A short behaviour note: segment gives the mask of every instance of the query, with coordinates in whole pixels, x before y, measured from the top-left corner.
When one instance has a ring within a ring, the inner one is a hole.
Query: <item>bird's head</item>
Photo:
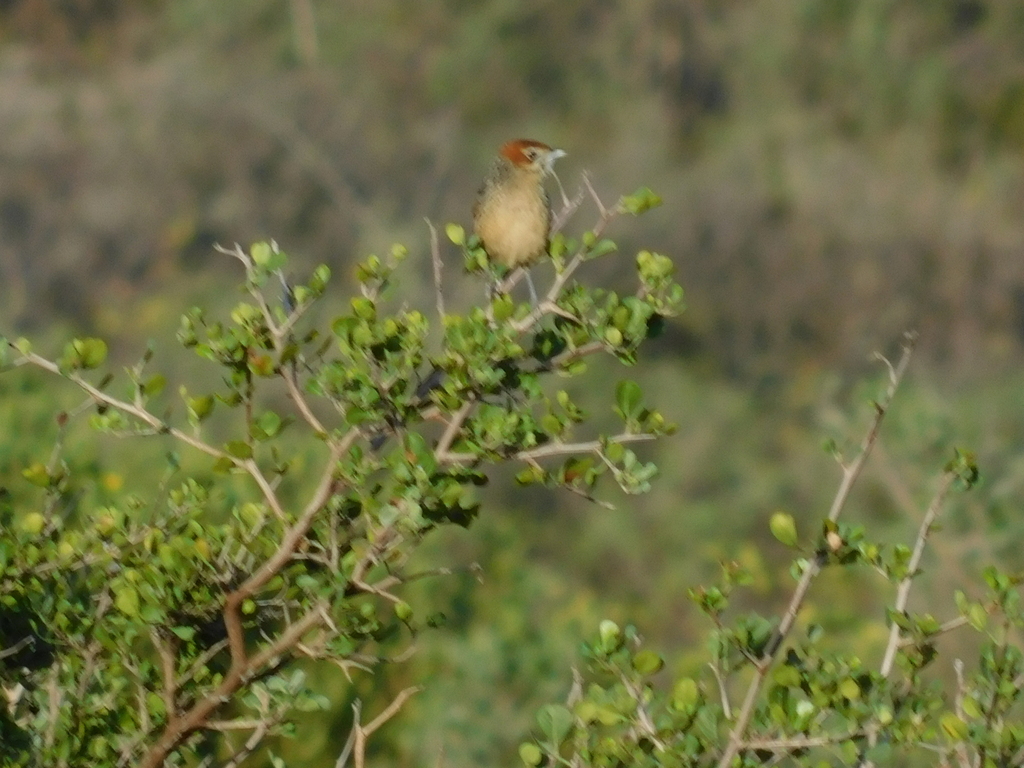
[[[554,149],[544,143],[527,139],[517,139],[505,143],[500,150],[500,154],[518,169],[532,171],[542,176],[552,173],[554,161],[567,154],[561,149]]]

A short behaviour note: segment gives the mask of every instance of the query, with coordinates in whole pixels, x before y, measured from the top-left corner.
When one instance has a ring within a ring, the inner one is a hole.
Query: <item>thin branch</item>
[[[179,679],[177,684],[179,687],[191,681],[199,671],[205,667],[210,660],[211,660],[228,645],[228,639],[223,639],[212,645],[198,657],[188,671]]]
[[[442,263],[438,235],[435,227],[429,219],[425,219],[427,225],[430,233],[430,243],[434,284],[436,296],[436,304],[439,320],[443,321],[446,314],[445,309],[442,287]]]
[[[469,399],[458,411],[453,414],[451,420],[445,430],[435,449],[435,456],[440,461],[444,457],[449,455],[449,451],[470,412],[475,404],[475,400]]]
[[[247,721],[246,725],[251,725],[254,729],[252,733],[241,748],[236,751],[223,766],[223,768],[236,768],[252,754],[267,736],[270,730],[281,723],[285,716],[285,711],[283,710],[270,717],[256,721]]]
[[[261,718],[259,719],[243,719],[224,721],[207,721],[203,726],[204,729],[222,732],[227,732],[241,730],[252,730],[266,724],[265,720]]]
[[[764,655],[755,666],[755,673],[750,683],[738,716],[729,736],[729,741],[718,763],[718,768],[729,768],[733,760],[744,745],[744,735],[750,723],[761,688],[791,629],[812,582],[826,561],[826,554],[822,551],[806,564],[804,571],[777,629],[766,649]],[[917,339],[917,334],[908,332],[904,337],[901,357],[896,367],[889,367],[889,384],[880,402],[875,404],[875,413],[868,430],[862,441],[859,454],[851,464],[843,468],[843,476],[830,508],[828,519],[834,523],[842,513],[853,485],[859,476],[877,438],[882,421],[905,374]]]
[[[279,659],[301,640],[302,636],[322,621],[322,611],[327,603],[321,602],[285,629],[276,640],[261,651],[237,664],[234,660],[219,686],[199,700],[188,710],[179,716],[168,712],[168,722],[163,732],[150,748],[140,763],[141,768],[160,768],[171,751],[189,734],[204,726],[213,712],[228,701],[239,688],[273,662]]]
[[[53,747],[62,699],[60,688],[58,684],[59,662],[55,662],[51,667],[46,686],[49,710],[49,716],[44,736],[44,743],[48,750]]]
[[[0,660],[16,654],[24,648],[34,644],[34,636],[28,635],[17,642],[13,645],[6,648],[0,651]]]
[[[281,362],[286,349],[285,342],[298,319],[304,314],[310,303],[291,307],[287,317],[282,324],[278,324],[259,286],[249,280],[247,283],[249,292],[259,307],[266,325],[270,333],[273,346],[278,358],[277,363],[279,372],[286,385],[289,394],[302,416],[318,435],[327,435],[327,430],[311,410],[298,385],[295,368]],[[248,277],[253,267],[252,260],[236,242],[233,248],[229,249],[217,244],[213,247],[220,253],[234,257],[242,263]],[[291,290],[283,273],[278,270],[278,275],[287,296],[291,296]],[[286,299],[286,310],[291,301]]]
[[[963,616],[959,616],[942,623],[932,634],[933,637],[953,631],[968,624],[968,619]],[[903,648],[913,644],[913,638],[902,638],[899,642],[898,647]],[[1024,678],[1020,681],[1024,684]]]
[[[382,579],[374,585],[364,580],[364,575],[372,563],[378,561],[379,557],[395,544],[396,540],[385,531],[385,535],[381,535],[377,542],[357,564],[349,580],[353,586],[365,592],[377,595],[397,605],[403,602],[401,598],[388,591],[389,588],[401,584],[402,580],[393,575]]]
[[[314,492],[296,521],[284,535],[278,548],[259,568],[228,597],[229,603],[233,598],[239,602],[254,593],[268,581],[288,562],[312,524],[314,518],[337,489],[337,483],[334,475],[337,463],[358,436],[357,432],[353,430],[332,447],[322,472],[320,480]]]
[[[66,373],[61,371],[57,364],[32,352],[26,354],[18,352],[21,356],[14,365],[25,364],[34,365],[69,380],[92,397],[94,401],[107,405],[130,415],[149,425],[158,433],[167,433],[184,443],[217,459],[227,458],[239,467],[241,462],[228,454],[181,430],[169,425],[145,409],[123,400],[108,395],[75,373]],[[12,349],[17,349],[12,343],[8,342]]]
[[[566,698],[566,707],[572,709],[583,699],[583,677],[576,666],[572,666],[572,675],[573,681]]]
[[[361,701],[357,699],[352,705],[353,715],[353,726],[349,733],[347,740],[335,764],[335,768],[343,768],[346,764],[351,753],[355,745],[356,735],[360,726],[361,709],[362,705]]]
[[[584,186],[597,207],[602,219],[611,217],[612,213],[606,207],[595,190],[590,180],[588,173],[584,172],[582,175],[582,181]]]
[[[636,688],[627,677],[621,676],[620,681],[636,704],[636,711],[639,724],[646,735],[656,749],[660,752],[665,751],[665,745],[658,737],[656,728],[645,705],[641,691]]]
[[[401,691],[389,705],[373,720],[366,726],[361,729],[367,737],[371,735],[388,721],[394,717],[411,697],[423,690],[423,686],[410,686]]]
[[[295,369],[287,366],[281,366],[281,375],[285,383],[290,397],[295,404],[302,416],[318,435],[326,435],[328,431],[312,411],[298,386]]]
[[[158,627],[150,627],[150,639],[160,659],[163,684],[162,689],[162,696],[165,709],[169,718],[176,710],[175,700],[176,692],[175,658],[171,649],[165,644],[160,636]]]
[[[576,455],[586,453],[600,453],[603,447],[610,444],[624,444],[653,441],[658,438],[654,435],[645,433],[637,434],[626,433],[599,440],[575,443],[565,443],[557,442],[548,444],[535,448],[517,452],[509,456],[509,459],[531,462],[541,459],[567,455]],[[480,458],[477,454],[469,453],[456,453],[442,452],[439,444],[436,454],[439,461],[451,463],[470,463]]]
[[[528,331],[542,318],[551,312],[551,306],[557,306],[557,299],[572,275],[576,272],[586,259],[588,249],[582,244],[569,262],[556,277],[548,291],[535,308],[523,319],[511,325],[519,333]],[[595,240],[599,239],[608,225],[619,213],[618,208],[607,208],[600,200],[585,174],[584,183],[597,205],[600,212],[600,218],[592,231]],[[502,289],[508,290],[503,284]]]
[[[270,507],[279,518],[284,519],[285,514],[272,486],[254,460],[237,458],[176,427],[171,426],[144,408],[124,400],[106,394],[76,373],[63,373],[55,363],[34,353],[22,353],[16,364],[26,363],[34,365],[69,380],[88,394],[96,401],[130,415],[147,424],[157,433],[165,433],[205,454],[221,460],[227,460],[250,475],[259,487]]]
[[[812,737],[806,736],[772,739],[756,739],[748,741],[743,744],[744,749],[769,751],[774,752],[790,752],[798,750],[831,745],[862,737],[863,732],[856,732],[845,734],[831,734]]]
[[[422,690],[422,686],[412,686],[401,691],[390,704],[386,707],[384,711],[366,726],[354,725],[355,737],[354,751],[355,763],[355,768],[365,768],[365,755],[366,739],[389,720],[395,716],[408,699]]]
[[[965,688],[964,669],[964,665],[962,659],[956,658],[953,662],[953,666],[957,683],[956,691],[954,699],[954,705],[956,714],[962,718],[966,715],[963,710],[963,700]]]
[[[560,231],[566,223],[578,209],[582,203],[584,196],[584,185],[581,185],[574,197],[570,199],[567,195],[560,179],[555,172],[552,173],[558,185],[562,200],[562,208],[553,216],[550,230],[552,234]],[[587,175],[585,171],[582,175],[586,181]]]
[[[711,669],[717,683],[723,710],[724,717],[729,721],[732,717],[732,709],[727,689],[717,661],[709,662],[708,665]]]
[[[945,499],[956,477],[955,473],[946,471],[920,525],[914,548],[905,575],[898,585],[895,603],[893,608],[895,612],[901,614],[905,613],[913,581],[916,576],[928,536],[940,512]],[[884,678],[888,677],[891,672],[900,643],[901,635],[900,628],[894,620],[891,625],[889,638],[879,673]]]

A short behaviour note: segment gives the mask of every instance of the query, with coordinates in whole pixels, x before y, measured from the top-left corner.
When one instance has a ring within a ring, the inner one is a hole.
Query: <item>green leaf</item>
[[[783,664],[776,668],[772,674],[772,679],[775,684],[784,688],[794,688],[800,686],[802,682],[799,670],[789,664]]]
[[[662,201],[661,197],[648,188],[644,187],[636,191],[634,194],[623,197],[620,202],[620,207],[623,211],[634,215],[638,215],[650,209],[661,205]]]
[[[983,716],[983,710],[978,701],[972,696],[964,696],[962,702],[962,707],[965,714],[972,718],[979,718]]]
[[[115,605],[120,612],[132,618],[137,616],[139,612],[140,604],[139,594],[135,588],[129,585],[123,585],[115,592]]]
[[[19,527],[23,532],[32,536],[38,536],[44,529],[46,522],[45,516],[39,512],[30,512],[21,517],[19,523]]]
[[[250,250],[250,254],[254,263],[258,266],[270,272],[284,268],[287,264],[287,258],[285,254],[279,251],[275,243],[259,242],[251,246]]]
[[[603,648],[609,651],[617,647],[621,640],[621,631],[619,627],[615,622],[606,619],[600,622],[599,629],[599,636]]]
[[[148,379],[142,387],[143,394],[147,396],[154,396],[162,392],[166,385],[167,381],[163,375],[157,374]]]
[[[640,410],[642,401],[642,390],[638,384],[630,380],[621,380],[617,386],[616,393],[617,412],[627,419],[631,418]]]
[[[617,251],[617,246],[615,242],[609,239],[605,238],[596,243],[590,251],[591,258],[598,258],[613,252]]]
[[[966,616],[969,624],[978,631],[984,631],[987,625],[988,615],[983,605],[979,603],[972,603],[967,611]]]
[[[252,447],[247,443],[243,441],[230,441],[225,446],[225,451],[230,455],[243,460],[252,458],[253,454]]]
[[[186,404],[189,414],[190,420],[196,423],[200,422],[207,418],[212,412],[215,402],[214,396],[205,395],[204,396],[192,397],[186,399]]]
[[[88,338],[84,339],[78,339],[73,342],[80,357],[82,367],[86,369],[92,369],[97,367],[103,363],[107,356],[108,350],[106,342],[101,339],[93,338]]]
[[[851,678],[847,678],[840,683],[839,688],[840,695],[847,700],[854,701],[859,699],[861,695],[861,689],[857,682]]]
[[[662,669],[664,665],[664,660],[656,653],[652,651],[646,650],[637,654],[632,661],[633,668],[639,673],[643,675],[651,675],[656,673]]]
[[[22,470],[22,475],[26,480],[34,485],[45,488],[51,484],[51,476],[45,465],[39,462],[36,462]]]
[[[519,745],[519,755],[524,764],[528,766],[537,766],[541,761],[543,756],[539,747],[535,743],[526,742]]]
[[[172,633],[182,640],[187,642],[192,640],[196,633],[196,628],[189,626],[177,626],[171,628]]]
[[[234,468],[235,464],[229,457],[224,456],[217,459],[212,466],[212,471],[219,474],[224,474],[229,472]]]
[[[258,265],[263,266],[269,261],[272,254],[272,250],[270,244],[266,242],[257,242],[252,245],[250,249],[250,254],[254,262]]]
[[[566,707],[556,704],[549,704],[541,707],[537,715],[537,723],[542,733],[556,744],[561,743],[569,733],[573,723],[573,715]]]
[[[445,230],[446,235],[451,242],[456,245],[463,245],[465,241],[465,232],[463,227],[454,223],[450,223],[446,225]]]
[[[696,681],[691,678],[687,677],[681,679],[676,682],[673,688],[671,701],[674,708],[680,711],[690,711],[695,707],[699,700],[699,690]]]
[[[770,529],[774,537],[783,544],[790,547],[795,547],[798,541],[798,537],[794,519],[792,515],[780,511],[773,514],[770,520]]]
[[[515,308],[515,304],[509,295],[498,295],[493,301],[492,306],[494,318],[496,322],[503,322],[513,315]]]
[[[274,437],[280,430],[282,423],[281,417],[273,411],[266,411],[257,420],[257,424],[267,437]]]
[[[355,316],[363,320],[371,321],[376,318],[376,307],[374,303],[371,299],[364,297],[353,297],[350,302]]]
[[[103,363],[107,355],[107,345],[103,340],[93,338],[73,339],[66,345],[62,356],[59,360],[59,364],[63,370],[72,369],[94,369]]]
[[[962,741],[967,738],[969,731],[968,724],[953,712],[946,712],[940,719],[940,726],[943,732],[950,741]]]

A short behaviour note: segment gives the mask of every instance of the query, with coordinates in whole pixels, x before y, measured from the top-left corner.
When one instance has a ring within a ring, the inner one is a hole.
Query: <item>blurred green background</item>
[[[206,375],[172,344],[179,314],[195,302],[223,312],[239,300],[237,268],[211,246],[274,237],[291,256],[297,276],[324,261],[335,270],[334,301],[346,302],[354,260],[402,241],[412,253],[395,301],[433,308],[425,219],[466,223],[476,189],[498,144],[525,135],[568,150],[559,175],[571,193],[586,170],[606,200],[648,184],[666,199],[662,209],[611,228],[626,263],[640,247],[673,255],[690,305],[633,371],[601,365],[590,382],[635,376],[681,430],[650,451],[663,473],[649,498],[621,498],[606,488],[616,512],[571,497],[520,490],[504,475],[485,492],[485,514],[470,530],[440,533],[420,553],[423,566],[462,565],[460,575],[419,583],[411,593],[448,617],[446,626],[421,638],[412,662],[350,686],[340,673],[321,672],[322,685],[335,696],[365,698],[368,714],[407,683],[429,686],[376,738],[375,765],[463,767],[512,763],[537,705],[566,695],[579,641],[604,617],[634,623],[675,672],[700,670],[705,626],[686,600],[686,588],[715,575],[719,559],[739,559],[757,576],[744,608],[778,611],[792,586],[787,552],[767,532],[771,512],[789,510],[808,533],[825,513],[839,475],[825,441],[853,451],[884,373],[872,352],[895,354],[903,330],[921,331],[920,351],[849,514],[875,537],[909,541],[953,444],[977,450],[985,483],[952,504],[916,592],[916,607],[951,617],[953,587],[972,584],[984,562],[1021,568],[1024,419],[1024,5],[994,0],[151,0],[0,0],[0,333],[31,336],[52,353],[71,335],[103,335],[121,363],[135,360],[149,338],[157,342],[156,366],[176,382]],[[53,412],[76,401],[52,382],[9,372],[0,378],[0,484],[22,499],[21,468],[48,454],[56,432]],[[870,657],[879,652],[886,594],[882,580],[867,572],[822,578],[807,614]],[[101,442],[83,428],[67,446],[91,498],[152,486],[167,445]],[[300,725],[301,739],[276,747],[294,766],[332,766],[350,717],[346,708]],[[456,307],[482,300],[482,289],[462,278],[454,249],[445,280]],[[588,272],[588,279],[613,287],[617,269],[612,261]],[[596,391],[589,401],[599,423],[610,410],[611,393]],[[587,229],[597,213],[586,203],[568,229]]]

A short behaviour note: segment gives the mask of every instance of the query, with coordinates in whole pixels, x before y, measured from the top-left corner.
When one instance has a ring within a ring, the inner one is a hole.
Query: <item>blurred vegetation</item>
[[[821,518],[838,476],[822,442],[855,436],[880,371],[868,356],[891,348],[907,327],[921,331],[921,347],[852,512],[879,535],[910,535],[952,441],[975,448],[985,480],[976,494],[955,500],[939,569],[928,559],[919,597],[944,596],[990,560],[1020,568],[1024,355],[1024,9],[996,0],[632,0],[374,2],[143,0],[8,0],[0,3],[0,318],[4,333],[50,338],[99,333],[111,340],[114,358],[130,363],[149,336],[162,341],[181,307],[196,302],[227,308],[237,300],[226,265],[210,246],[274,236],[306,267],[325,260],[346,280],[356,259],[401,240],[411,248],[410,303],[430,306],[430,268],[422,219],[464,222],[494,146],[515,135],[532,135],[569,150],[561,178],[571,195],[582,169],[608,194],[647,183],[667,200],[636,229],[613,233],[628,256],[642,243],[675,256],[687,295],[688,313],[668,328],[642,381],[682,430],[659,450],[663,475],[646,503],[612,512],[507,484],[489,497],[499,507],[468,530],[431,538],[426,547],[483,568],[424,588],[451,622],[429,637],[394,689],[429,674],[431,685],[384,734],[389,763],[431,766],[443,747],[447,767],[510,761],[536,706],[567,690],[578,642],[602,617],[631,622],[681,670],[700,631],[684,589],[717,572],[719,558],[737,558],[754,573],[757,599],[774,606],[790,586],[787,555],[772,543],[766,520],[779,508],[806,522]],[[20,470],[52,445],[54,392],[32,377],[0,377],[0,481],[18,499]],[[842,579],[822,620],[857,633],[863,594],[884,587],[866,575]],[[109,468],[159,460],[116,446],[82,442],[100,495]],[[292,749],[309,749],[350,715],[314,723]],[[451,264],[445,278],[470,306],[480,294]],[[601,278],[611,285],[624,273],[608,267]],[[301,9],[312,10],[313,47]]]

